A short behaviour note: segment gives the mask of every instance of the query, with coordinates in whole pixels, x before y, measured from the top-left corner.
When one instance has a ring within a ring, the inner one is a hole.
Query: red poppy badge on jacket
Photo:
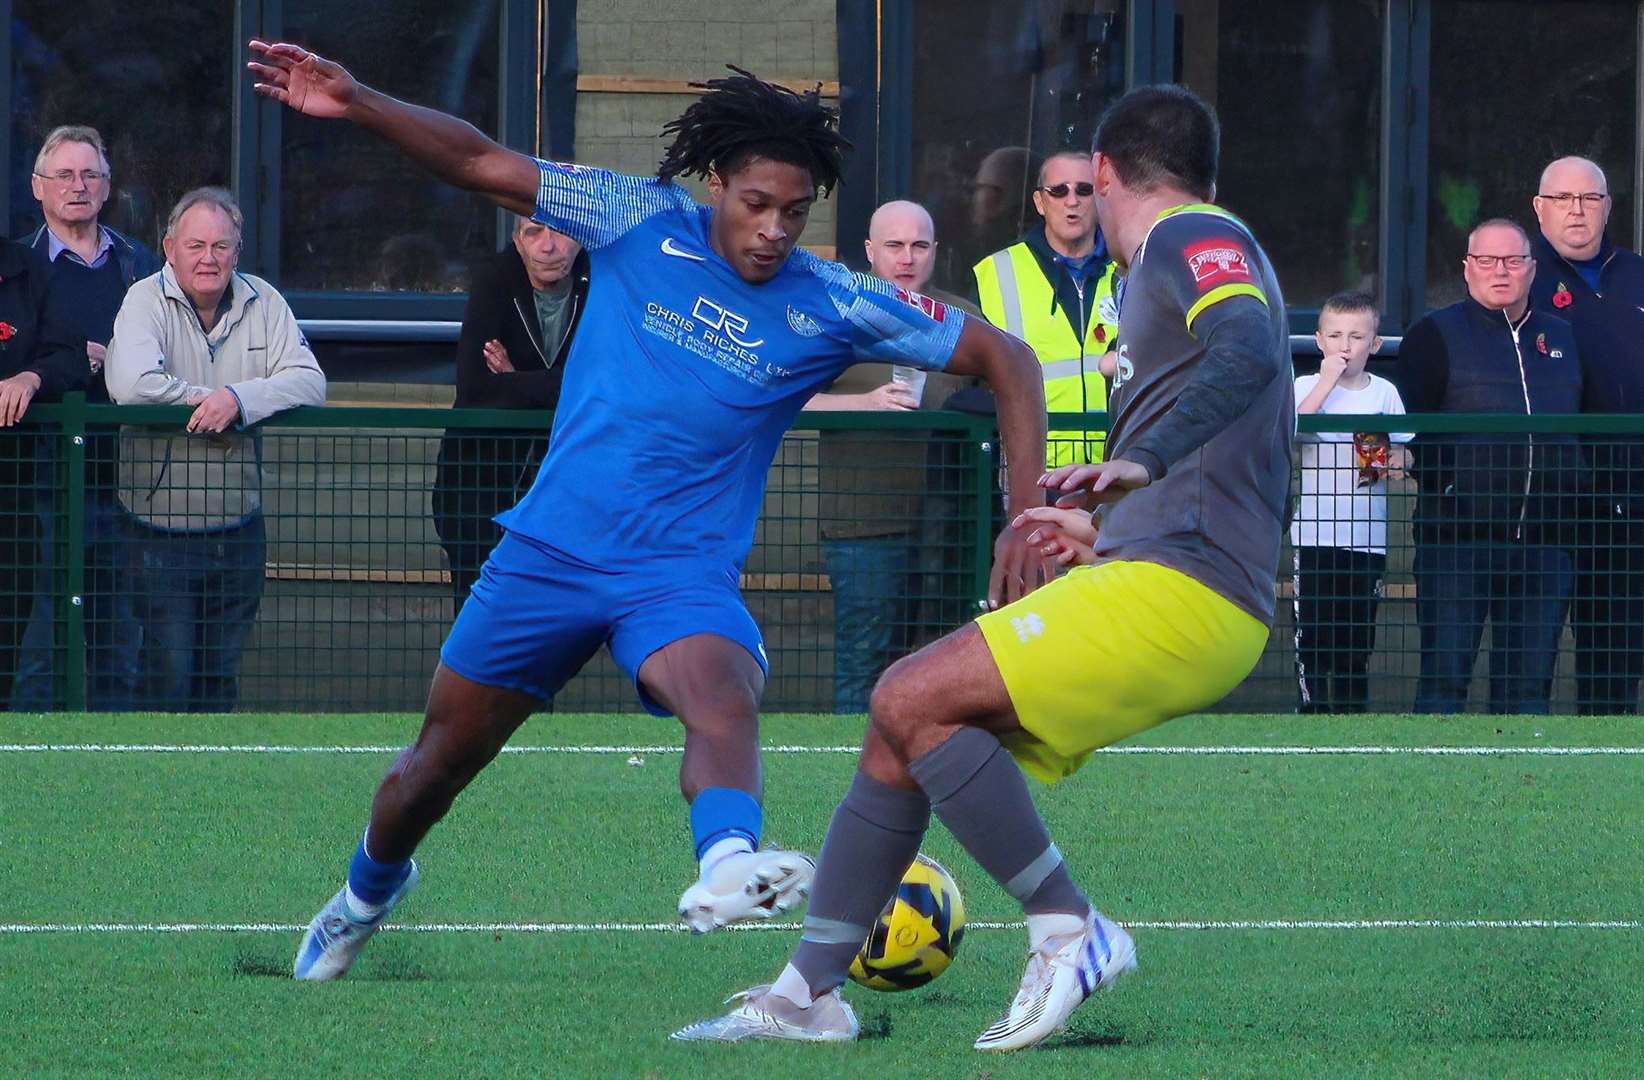
[[[0,342],[6,342],[15,336],[17,332],[16,327],[8,322],[0,321]]]
[[[1561,281],[1552,297],[1552,302],[1555,308],[1562,309],[1569,307],[1573,302],[1573,296],[1566,285]]]

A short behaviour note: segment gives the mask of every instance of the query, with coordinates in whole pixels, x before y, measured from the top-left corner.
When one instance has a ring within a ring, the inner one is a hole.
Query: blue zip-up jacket
[[[1452,541],[1568,545],[1574,542],[1586,472],[1576,436],[1561,434],[1471,434],[1437,433],[1420,435],[1412,444],[1418,488],[1415,523],[1419,543]],[[1579,413],[1583,383],[1581,358],[1572,328],[1565,321],[1530,307],[1516,324],[1502,311],[1489,309],[1470,298],[1430,313],[1412,325],[1401,342],[1395,378],[1408,413]]]
[[[1582,411],[1600,413],[1644,413],[1644,256],[1604,241],[1599,252],[1602,266],[1596,291],[1538,230],[1532,238],[1532,252],[1538,264],[1530,295],[1534,305],[1571,323],[1581,353],[1585,384]],[[1616,517],[1644,520],[1644,437],[1612,433],[1588,436],[1584,441],[1593,470],[1593,484],[1599,520]]]
[[[118,264],[123,285],[128,289],[132,284],[159,271],[163,262],[147,247],[106,226],[102,226],[109,234],[113,241],[112,254]],[[43,258],[48,256],[50,242],[47,227],[43,225],[21,242],[33,249]]]

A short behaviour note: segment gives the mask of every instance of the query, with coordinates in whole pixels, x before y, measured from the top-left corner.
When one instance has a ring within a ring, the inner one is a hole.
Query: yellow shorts
[[[1026,772],[1050,784],[1076,771],[1091,752],[1174,718],[1207,708],[1225,697],[1252,671],[1268,639],[1267,626],[1204,584],[1178,571],[1155,563],[1122,561],[1078,568],[1020,600],[975,620],[997,665],[1024,732],[1002,739]]]

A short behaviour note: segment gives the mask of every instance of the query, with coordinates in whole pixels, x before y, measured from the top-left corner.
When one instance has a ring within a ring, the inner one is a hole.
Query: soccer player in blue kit
[[[815,863],[797,852],[760,850],[762,785],[757,712],[767,670],[761,637],[737,590],[771,462],[785,432],[805,402],[861,358],[984,376],[994,390],[1011,473],[1012,516],[1044,497],[1038,482],[1046,432],[1040,369],[1027,346],[950,308],[794,248],[814,203],[838,181],[848,147],[815,94],[797,94],[742,73],[706,84],[703,96],[663,131],[674,138],[654,179],[541,161],[504,148],[459,119],[393,99],[359,83],[342,67],[293,45],[251,41],[256,91],[310,116],[347,119],[387,140],[443,179],[568,234],[589,250],[594,265],[588,304],[567,370],[549,454],[531,491],[498,521],[506,529],[441,651],[419,737],[396,760],[378,789],[344,886],[311,922],[293,966],[297,979],[337,979],[418,879],[413,849],[524,720],[605,644],[651,712],[678,717],[686,732],[681,774],[700,877],[680,898],[679,918],[696,932],[792,908],[807,895]],[[1044,581],[1045,557],[1007,528],[996,542],[989,602],[1010,602]],[[684,174],[706,178],[710,205],[699,206],[673,178]]]

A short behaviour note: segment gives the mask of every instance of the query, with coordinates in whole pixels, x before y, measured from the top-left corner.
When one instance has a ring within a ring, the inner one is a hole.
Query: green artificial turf
[[[626,748],[678,745],[677,726],[641,717],[537,718],[514,741],[519,746],[618,746],[619,752],[507,754],[483,774],[418,852],[425,878],[395,921],[432,930],[379,934],[346,981],[317,987],[288,980],[295,931],[0,930],[0,1075],[793,1076],[1629,1076],[1644,1062],[1644,931],[1637,928],[1137,928],[1140,971],[1076,1011],[1068,1032],[1036,1052],[984,1058],[968,1046],[1013,994],[1026,943],[1020,929],[972,929],[951,971],[926,989],[892,996],[852,989],[865,1037],[853,1047],[679,1045],[665,1040],[670,1030],[717,1011],[725,994],[774,977],[797,936],[793,927],[695,938],[636,925],[566,932],[473,930],[474,924],[664,924],[693,873],[675,752]],[[1124,923],[1644,919],[1644,859],[1636,839],[1644,766],[1642,756],[1100,754],[1073,780],[1036,792],[1061,850],[1098,905]],[[0,924],[301,924],[338,888],[388,754],[7,751],[0,754]],[[1125,746],[1639,747],[1637,722],[1580,719],[1212,717],[1175,721]],[[399,746],[416,732],[413,716],[4,717],[0,744]],[[854,765],[851,753],[782,752],[767,755],[767,837],[814,852]],[[925,844],[959,879],[973,923],[1014,921],[1020,913],[938,826]],[[768,717],[769,746],[847,747],[860,741],[860,718]]]

